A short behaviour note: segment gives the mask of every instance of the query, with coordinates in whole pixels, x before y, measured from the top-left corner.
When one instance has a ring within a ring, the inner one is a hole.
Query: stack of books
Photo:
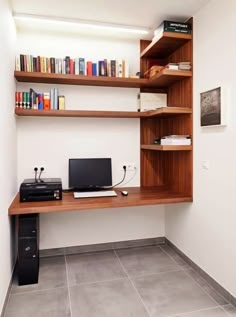
[[[163,136],[162,138],[156,139],[154,140],[154,144],[165,145],[191,145],[191,139],[190,135],[171,135],[167,136]]]
[[[175,70],[191,70],[191,63],[189,62],[181,62],[177,63],[168,63],[165,67],[166,69]]]
[[[177,64],[179,65],[178,66],[179,70],[191,70],[191,63],[189,62],[181,62]]]
[[[171,32],[176,33],[191,34],[192,32],[192,28],[191,24],[183,22],[179,22],[175,21],[164,20],[158,27],[154,32],[154,36],[152,40],[154,41],[158,39],[162,34],[164,32]]]

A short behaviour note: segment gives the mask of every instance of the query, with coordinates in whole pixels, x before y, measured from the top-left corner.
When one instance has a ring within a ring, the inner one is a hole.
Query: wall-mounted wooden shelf
[[[145,112],[142,113],[146,115],[141,116],[143,117],[165,117],[179,115],[188,114],[192,114],[192,109],[187,107],[172,107],[168,106],[170,107],[165,107],[157,109],[158,110],[153,110]]]
[[[178,81],[180,81],[187,78],[191,78],[192,77],[192,73],[191,71],[173,70],[168,69],[164,69],[158,73],[155,77],[153,77],[150,79],[149,80],[148,86],[151,87],[155,87],[162,88],[171,86],[174,83]]]
[[[77,85],[97,86],[114,87],[135,88],[139,88],[143,86],[143,85],[147,85],[148,81],[147,79],[133,78],[104,77],[102,76],[87,76],[64,74],[45,73],[37,72],[27,72],[15,71],[14,75],[17,81],[22,82],[41,83],[54,84]]]
[[[160,37],[153,41],[143,50],[141,54],[141,58],[163,58],[168,56],[181,46],[186,42],[192,39],[192,35],[190,34],[186,34],[170,32],[163,32],[160,36]]]
[[[33,72],[23,72],[15,71],[15,79],[20,82],[40,83],[55,84],[76,85],[97,86],[112,87],[135,88],[146,88],[150,87],[161,88],[166,87],[177,81],[181,80],[187,77],[192,77],[192,71],[183,71],[175,70],[163,69],[157,76],[151,79],[129,78],[123,78],[95,76],[84,76],[65,74],[67,75],[59,74],[52,74]]]
[[[37,110],[29,109],[15,108],[15,114],[19,116],[26,116],[47,117],[82,117],[105,118],[138,118],[155,117],[172,116],[184,114],[191,114],[193,109],[187,108],[170,107],[166,107],[162,108],[156,110],[144,112],[132,111],[100,111],[78,110]]]
[[[192,146],[191,145],[185,146],[187,145],[165,145],[152,144],[148,145],[141,145],[141,149],[143,150],[160,151],[190,151],[192,150]]]
[[[24,109],[16,108],[15,110],[15,114],[19,116],[26,116],[47,117],[83,117],[104,118],[140,118],[141,113],[140,112],[122,111],[98,111],[76,110],[42,110]]]
[[[95,209],[122,207],[139,206],[185,202],[192,202],[192,196],[182,194],[172,191],[168,188],[159,186],[154,188],[149,187],[145,188],[136,187],[130,188],[124,188],[129,192],[129,196],[122,196],[120,192],[117,190],[118,197],[112,197],[87,198],[79,199],[74,199],[73,193],[64,193],[62,201],[51,201],[33,202],[19,203],[19,194],[17,194],[8,210],[9,215],[29,214],[38,213],[61,212]]]

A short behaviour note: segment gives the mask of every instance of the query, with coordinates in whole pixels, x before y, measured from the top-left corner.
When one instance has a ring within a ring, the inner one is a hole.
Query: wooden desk
[[[146,188],[135,187],[131,188],[122,188],[122,190],[126,190],[129,192],[129,196],[124,196],[117,190],[118,197],[104,197],[88,198],[74,199],[73,193],[63,193],[63,199],[60,201],[53,201],[31,202],[19,203],[19,194],[17,194],[9,208],[9,215],[17,215],[39,213],[70,211],[87,210],[91,209],[112,208],[120,207],[139,206],[174,203],[185,202],[192,202],[192,197],[177,193],[172,192],[164,187]]]
[[[146,188],[134,187],[132,188],[122,188],[122,190],[128,190],[128,196],[123,196],[119,190],[116,190],[118,197],[104,197],[88,198],[74,199],[73,193],[63,193],[63,199],[60,201],[53,201],[31,202],[19,203],[19,194],[17,194],[9,208],[9,215],[17,215],[16,228],[18,247],[18,278],[20,286],[39,282],[38,281],[39,259],[39,213],[60,212],[96,209],[122,207],[152,205],[185,202],[191,202],[193,197],[172,192],[164,187],[152,188]]]

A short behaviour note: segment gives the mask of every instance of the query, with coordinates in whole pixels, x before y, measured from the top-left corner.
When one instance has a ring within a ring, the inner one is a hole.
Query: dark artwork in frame
[[[201,117],[201,126],[210,126],[221,125],[221,87],[219,87],[202,93],[200,95]]]

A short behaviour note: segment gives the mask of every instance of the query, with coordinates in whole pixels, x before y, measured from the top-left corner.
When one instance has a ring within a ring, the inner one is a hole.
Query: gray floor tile
[[[68,296],[68,292],[67,288],[58,288],[56,289],[49,290],[43,291],[37,291],[29,293],[19,294],[13,294],[10,296],[6,311],[5,317],[50,317],[71,317]]]
[[[116,250],[116,253],[125,268],[127,272],[130,276],[140,276],[157,273],[178,270],[182,269],[178,265],[158,247],[146,247],[136,248],[130,249]]]
[[[19,286],[17,280],[17,276],[14,277],[13,283],[11,291],[13,293],[18,293],[34,291],[54,288],[67,286],[66,269],[65,264],[65,260],[64,256],[59,256],[61,257],[54,257],[42,258],[40,259],[39,278],[39,283],[30,285]]]
[[[72,311],[72,316],[85,317],[149,317],[140,299],[127,278],[120,280],[81,285],[72,287],[70,288],[70,292]]]
[[[167,245],[163,245],[165,246],[161,246],[161,249],[165,252],[179,265],[183,268],[185,269],[189,269],[191,268],[189,264],[176,253],[172,248]]]
[[[236,315],[230,315],[225,312],[222,308],[215,308],[211,309],[203,310],[191,313],[184,314],[180,315],[177,316],[179,317],[231,317],[236,316]]]
[[[184,271],[163,273],[150,276],[135,278],[134,283],[138,291],[151,314],[152,317],[163,317],[175,315],[216,306],[216,302],[209,297]]]
[[[190,275],[207,293],[210,296],[220,305],[224,305],[228,304],[227,300],[225,299],[209,285],[198,273],[191,269],[189,270],[187,270],[186,273]]]
[[[66,256],[67,267],[68,273],[68,279],[69,285],[81,284],[82,283],[97,282],[101,281],[117,279],[126,277],[122,267],[119,262],[113,251],[106,251],[104,252],[99,252],[86,254],[74,255],[70,255]]]

